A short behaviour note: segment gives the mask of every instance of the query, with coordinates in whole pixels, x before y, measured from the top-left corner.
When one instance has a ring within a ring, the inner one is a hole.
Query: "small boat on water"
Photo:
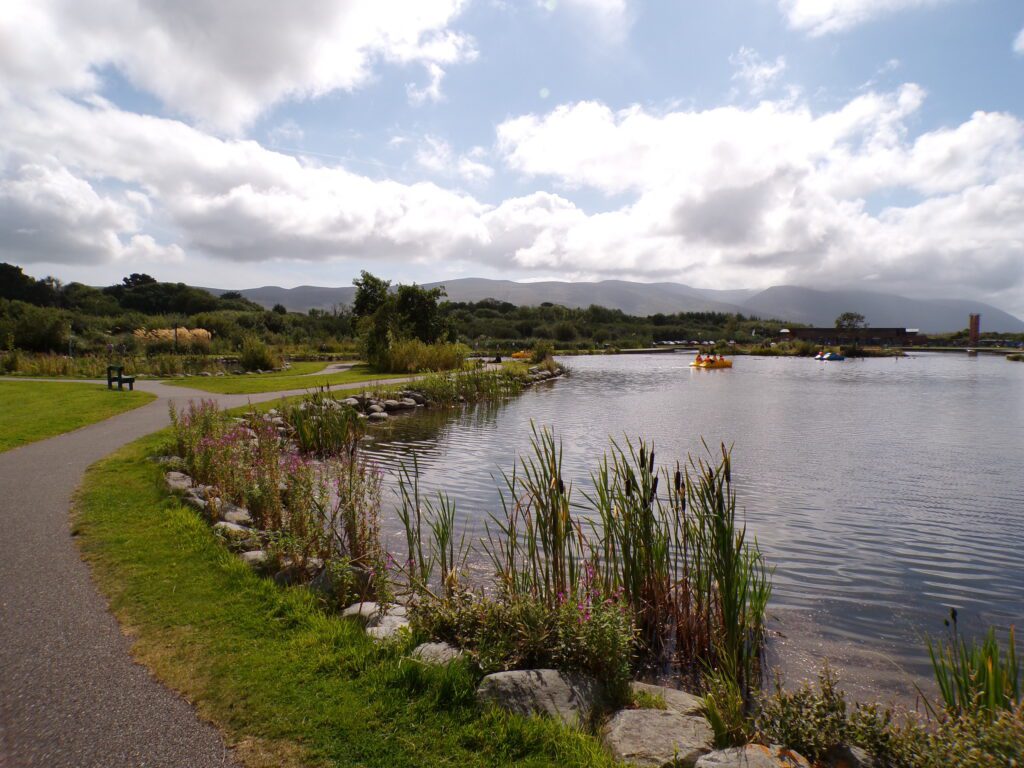
[[[820,352],[814,359],[822,361],[845,361],[847,357],[833,352]]]
[[[732,361],[724,359],[716,360],[706,359],[699,362],[695,361],[690,364],[690,367],[704,369],[727,369],[733,367]]]

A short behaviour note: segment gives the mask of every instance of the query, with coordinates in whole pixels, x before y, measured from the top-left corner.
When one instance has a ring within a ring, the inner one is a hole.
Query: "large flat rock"
[[[190,476],[184,473],[177,471],[170,471],[165,474],[165,481],[168,488],[171,492],[178,493],[186,493],[192,486],[192,480]]]
[[[705,755],[697,760],[695,768],[810,768],[810,763],[801,755],[784,747],[749,744],[744,746],[715,751]]]
[[[514,713],[526,716],[537,713],[555,717],[570,725],[577,725],[586,722],[600,697],[600,687],[594,680],[581,676],[572,676],[549,669],[498,672],[484,677],[477,691],[477,699],[484,704],[490,704]]]
[[[412,652],[412,657],[417,659],[425,664],[443,666],[462,657],[463,653],[461,650],[445,642],[430,642],[419,645]]]
[[[342,617],[349,618],[354,618],[359,620],[366,624],[382,613],[381,607],[378,603],[371,601],[366,601],[353,604],[345,609],[342,613]]]
[[[394,639],[398,635],[400,631],[410,626],[410,622],[404,616],[391,613],[388,613],[378,619],[372,619],[366,630],[366,634],[373,639],[379,641]]]
[[[862,748],[850,745],[841,745],[831,748],[825,755],[822,762],[829,768],[876,768],[876,764],[867,751]]]
[[[651,709],[633,709],[618,712],[607,725],[604,736],[604,743],[616,760],[648,768],[665,768],[679,766],[691,768],[699,758],[713,749],[713,733],[711,727],[703,717],[690,716],[671,711]]]

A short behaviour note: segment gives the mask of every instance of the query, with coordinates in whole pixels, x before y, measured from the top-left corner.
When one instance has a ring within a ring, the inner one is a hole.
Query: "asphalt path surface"
[[[218,395],[150,381],[138,381],[137,388],[157,395],[155,402],[66,434],[0,453],[0,768],[133,767],[200,768],[237,765],[218,730],[200,719],[189,701],[159,682],[130,656],[131,640],[124,635],[96,587],[72,537],[69,513],[74,493],[89,466],[125,444],[169,425],[168,401],[173,399],[179,408],[191,399],[210,399],[227,408],[303,393],[307,390],[240,395]],[[365,388],[368,382],[331,387],[334,391]]]

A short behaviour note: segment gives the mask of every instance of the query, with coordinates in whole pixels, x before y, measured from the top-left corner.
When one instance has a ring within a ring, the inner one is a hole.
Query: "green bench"
[[[112,389],[115,382],[118,390],[123,390],[123,386],[127,383],[129,391],[133,391],[135,376],[126,376],[123,374],[124,366],[114,366],[112,365],[107,367],[107,379],[108,389]]]

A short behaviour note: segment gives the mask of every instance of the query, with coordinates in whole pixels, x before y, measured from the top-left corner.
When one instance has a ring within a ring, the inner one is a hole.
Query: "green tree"
[[[428,289],[414,285],[398,285],[396,303],[399,325],[399,333],[403,336],[410,336],[428,344],[438,342],[445,334],[446,326],[438,301],[447,294],[443,287]]]
[[[359,318],[369,317],[387,302],[389,296],[390,282],[377,277],[363,269],[359,278],[353,280],[353,285],[357,288],[353,302],[353,314]]]
[[[40,306],[55,306],[58,302],[60,285],[55,279],[49,278],[42,280],[37,280],[23,273],[22,268],[11,264],[0,263],[0,298],[23,301]]]
[[[122,282],[125,287],[129,289],[133,289],[145,285],[150,285],[155,284],[159,281],[145,273],[133,273],[130,275],[123,278]]]
[[[838,329],[852,329],[867,328],[866,318],[862,314],[848,311],[839,315],[835,320],[835,327]]]
[[[288,310],[284,305],[278,303],[273,306],[272,312],[282,315],[286,315]]]
[[[565,342],[575,341],[577,335],[576,328],[570,321],[559,321],[552,328],[555,337],[558,341]]]

